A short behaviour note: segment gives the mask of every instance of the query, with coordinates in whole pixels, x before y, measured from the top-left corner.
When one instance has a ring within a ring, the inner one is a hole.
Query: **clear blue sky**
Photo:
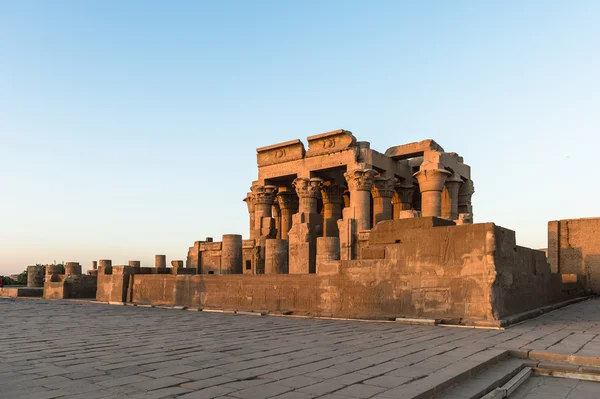
[[[256,174],[255,148],[344,127],[382,152],[391,146],[432,137],[448,151],[459,152],[472,167],[476,190],[473,200],[476,223],[491,221],[516,231],[519,244],[545,248],[548,219],[600,216],[599,158],[600,130],[600,1],[499,1],[495,2],[239,1],[15,1],[0,2],[0,273],[20,272],[28,264],[79,260],[87,269],[93,259],[108,258],[116,265],[135,259],[152,266],[154,253],[166,253],[169,259],[183,259],[195,240],[227,233],[247,233],[247,209],[242,200]]]

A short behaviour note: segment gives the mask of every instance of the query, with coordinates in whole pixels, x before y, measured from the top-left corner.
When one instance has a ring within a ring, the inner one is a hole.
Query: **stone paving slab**
[[[505,355],[507,350],[568,355],[600,363],[600,299],[584,301],[503,330],[406,325],[394,323],[241,315],[123,306],[100,305],[81,301],[61,301],[0,299],[0,398],[217,398],[384,398],[413,397],[472,368]]]

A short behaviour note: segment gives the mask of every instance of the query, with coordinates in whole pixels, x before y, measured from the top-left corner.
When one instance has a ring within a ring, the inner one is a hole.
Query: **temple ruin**
[[[189,249],[186,261],[174,260],[168,268],[165,255],[156,255],[154,267],[142,267],[139,261],[130,261],[128,265],[112,265],[112,260],[100,260],[88,274],[91,279],[47,276],[45,286],[59,288],[72,281],[97,281],[96,300],[108,302],[176,306],[204,309],[249,310],[262,312],[324,316],[378,318],[429,318],[462,324],[501,323],[504,319],[551,305],[584,297],[592,291],[588,282],[597,276],[558,254],[560,236],[552,233],[551,268],[545,252],[516,245],[515,232],[491,223],[474,224],[472,200],[474,189],[470,168],[459,154],[446,151],[432,139],[391,147],[382,153],[370,148],[370,143],[358,141],[350,131],[338,130],[308,137],[308,150],[299,139],[257,149],[258,176],[243,200],[248,208],[249,231],[246,240],[239,234],[227,234],[218,242],[209,237],[195,242]],[[561,225],[551,224],[550,231],[559,231]]]

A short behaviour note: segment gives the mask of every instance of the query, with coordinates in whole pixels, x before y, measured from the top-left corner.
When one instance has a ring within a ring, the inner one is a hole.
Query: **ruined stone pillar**
[[[59,265],[46,265],[46,281],[49,282],[55,282],[60,281],[60,277],[59,277],[62,273],[62,267]]]
[[[370,211],[371,191],[373,183],[373,179],[377,172],[372,169],[357,169],[346,172],[344,175],[349,187],[350,195],[350,207],[353,211],[354,218],[357,222],[357,227],[358,231],[369,230],[371,222]]]
[[[97,262],[98,261],[92,261],[92,270],[97,270],[98,265]]]
[[[249,192],[243,201],[246,202],[248,208],[249,216],[249,238],[251,239],[255,239],[255,214],[253,194],[252,192]]]
[[[27,287],[44,287],[44,266],[39,265],[27,266]]]
[[[220,274],[240,274],[243,272],[242,267],[242,236],[237,234],[226,234],[222,236],[221,263],[221,267]]]
[[[166,255],[155,255],[155,268],[166,268]]]
[[[475,191],[473,181],[469,179],[460,185],[458,195],[458,214],[462,216],[458,219],[461,219],[462,224],[472,224],[473,222],[472,196]]]
[[[132,267],[139,267],[137,268],[141,267],[141,263],[140,261],[130,260],[129,262],[128,260],[128,265]]]
[[[442,191],[447,177],[451,176],[451,173],[443,169],[424,169],[412,175],[417,178],[422,198],[421,208],[423,217],[432,216],[437,217],[441,216]]]
[[[459,174],[455,173],[446,180],[442,198],[442,217],[452,220],[458,220],[458,212],[459,190],[462,184],[462,180]]]
[[[340,241],[339,237],[318,237],[317,240],[317,269],[319,263],[322,261],[340,260]]]
[[[375,179],[371,191],[373,199],[373,227],[379,222],[385,220],[389,220],[393,218],[392,199],[395,192],[394,190],[397,180],[396,178],[387,178],[381,177]]]
[[[184,263],[183,260],[172,260],[171,264],[172,266],[172,268],[177,269],[182,268],[184,267]]]
[[[277,199],[279,206],[280,210],[281,226],[281,239],[286,240],[288,239],[288,233],[292,226],[292,218],[293,214],[297,213],[299,204],[298,197],[296,193],[288,188],[284,187],[280,187],[277,195]]]
[[[343,187],[336,185],[324,185],[321,190],[321,194],[323,202],[323,215],[324,219],[323,224],[323,237],[339,237],[339,231],[337,221],[342,218],[342,211],[344,203],[343,195],[345,190]]]
[[[73,275],[78,276],[82,274],[82,270],[81,265],[77,262],[66,262],[64,266],[65,268],[65,277],[68,277]]]
[[[288,274],[288,241],[280,239],[266,239],[265,264],[265,274]]]
[[[413,200],[414,192],[416,187],[413,185],[407,185],[397,184],[395,187],[395,193],[393,197],[393,219],[400,219],[400,212],[405,210],[409,210],[413,209]]]
[[[98,262],[98,266],[99,274],[112,274],[112,260],[99,260]]]

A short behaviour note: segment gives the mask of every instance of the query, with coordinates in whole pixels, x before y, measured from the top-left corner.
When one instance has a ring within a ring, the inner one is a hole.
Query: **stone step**
[[[446,399],[479,399],[510,381],[514,377],[525,368],[525,363],[523,359],[510,358],[493,365],[488,368],[466,380],[455,385],[435,396],[435,398]]]

